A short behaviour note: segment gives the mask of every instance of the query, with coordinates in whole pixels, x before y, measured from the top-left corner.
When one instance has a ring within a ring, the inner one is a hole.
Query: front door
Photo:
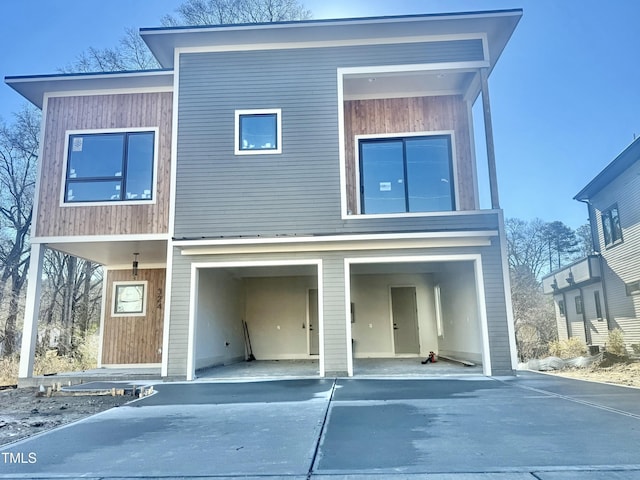
[[[308,323],[309,345],[309,355],[319,355],[319,336],[318,313],[318,289],[309,289],[308,294]]]
[[[415,287],[391,287],[392,320],[393,324],[395,354],[419,354],[419,347],[418,324],[417,312],[416,291]]]

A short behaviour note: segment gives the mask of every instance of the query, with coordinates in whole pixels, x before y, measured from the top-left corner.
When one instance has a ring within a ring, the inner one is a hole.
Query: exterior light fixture
[[[572,272],[569,272],[569,276],[566,279],[567,283],[570,283],[568,284],[573,285],[575,282]]]

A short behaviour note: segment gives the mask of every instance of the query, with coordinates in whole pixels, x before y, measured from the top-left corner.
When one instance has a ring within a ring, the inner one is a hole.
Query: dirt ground
[[[640,387],[640,362],[632,363],[617,363],[608,367],[597,366],[586,368],[577,368],[548,372],[557,375],[572,378],[610,383],[638,387]]]
[[[28,437],[58,426],[75,421],[111,408],[120,406],[135,398],[131,396],[92,395],[88,396],[65,396],[61,393],[54,393],[51,397],[39,396],[39,388],[8,388],[0,391],[0,445],[11,443],[23,438]]]

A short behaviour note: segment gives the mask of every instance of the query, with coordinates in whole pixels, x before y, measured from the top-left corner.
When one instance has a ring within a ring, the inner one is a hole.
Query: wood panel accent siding
[[[109,270],[107,276],[107,289],[103,317],[102,364],[107,365],[160,363],[162,359],[161,351],[163,340],[163,311],[166,270],[162,269],[139,270],[136,280],[148,282],[146,293],[146,316],[113,317],[113,283],[119,281],[129,281],[134,280],[130,270]]]
[[[35,233],[36,237],[51,236],[105,235],[164,233],[168,232],[170,181],[172,106],[173,93],[169,92],[64,97],[53,97],[48,100],[41,171],[39,199]],[[65,179],[65,144],[68,130],[90,130],[146,127],[159,129],[155,199],[155,203],[134,205],[77,205],[60,207],[61,193]]]
[[[454,151],[457,172],[458,200],[457,209],[462,210],[475,210],[474,162],[472,154],[467,105],[461,96],[440,96],[363,100],[352,100],[344,102],[346,176],[348,211],[357,213],[358,186],[356,180],[356,151],[355,136],[369,134],[384,134],[426,132],[451,130],[455,132],[455,142]]]

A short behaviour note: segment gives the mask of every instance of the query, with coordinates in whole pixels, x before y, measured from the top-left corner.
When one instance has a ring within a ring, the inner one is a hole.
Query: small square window
[[[146,290],[147,282],[137,282],[114,282],[112,316],[142,316],[146,315]]]
[[[281,109],[270,109],[268,110],[236,110],[235,133],[235,155],[263,154],[276,154],[281,153]]]

